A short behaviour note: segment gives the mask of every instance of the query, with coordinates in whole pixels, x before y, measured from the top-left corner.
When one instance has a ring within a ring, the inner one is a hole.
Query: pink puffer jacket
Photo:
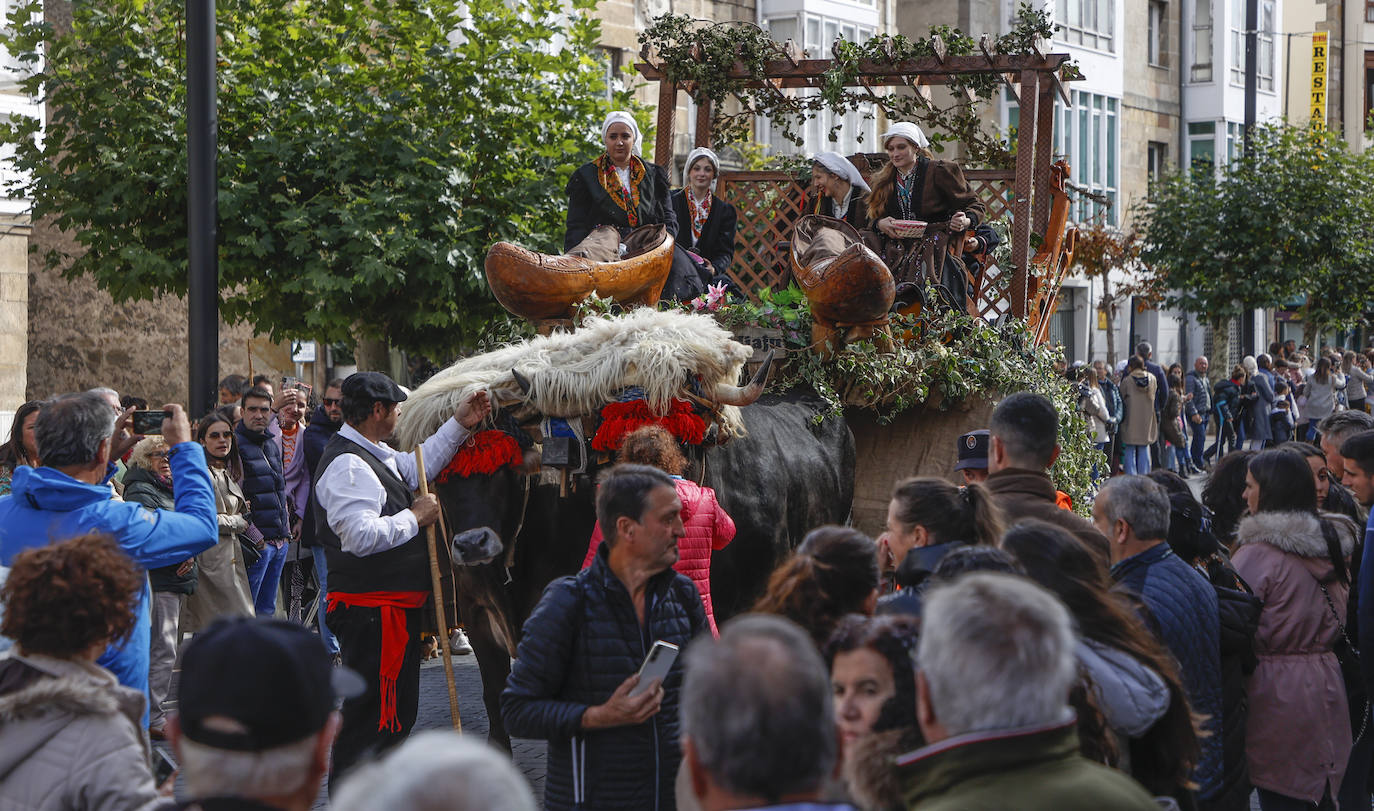
[[[700,486],[690,480],[674,477],[677,493],[683,505],[681,515],[686,533],[679,543],[679,559],[673,568],[693,581],[700,593],[712,634],[718,635],[710,594],[710,560],[712,552],[726,547],[734,538],[736,530],[734,522],[718,503],[713,488]],[[583,565],[584,569],[590,565],[603,538],[599,523],[594,529]]]

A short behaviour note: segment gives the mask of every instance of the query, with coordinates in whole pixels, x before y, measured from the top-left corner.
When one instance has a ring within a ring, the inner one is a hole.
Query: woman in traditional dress
[[[678,220],[671,200],[668,175],[662,167],[644,161],[638,156],[640,136],[637,124],[629,112],[617,111],[609,114],[601,126],[602,139],[606,149],[602,155],[576,170],[570,178],[566,189],[569,201],[564,244],[564,252],[572,251],[600,225],[616,226],[622,237],[641,226],[661,223],[676,240],[678,233]],[[662,293],[664,299],[688,300],[704,292],[706,285],[684,247],[675,245],[672,270]]]
[[[913,271],[902,261],[917,261],[911,256],[920,239],[903,237],[896,222],[912,220],[933,223],[949,222],[950,237],[964,239],[964,232],[977,227],[985,216],[985,207],[970,188],[959,165],[953,162],[934,160],[928,150],[929,141],[919,127],[910,123],[897,123],[881,137],[890,161],[873,176],[867,204],[868,217],[879,237],[881,253],[899,281],[915,281]],[[959,260],[948,254],[948,241],[942,240],[933,256],[939,281],[948,291],[949,303],[959,309],[965,307],[967,283],[965,268]]]
[[[810,208],[810,212],[841,219],[861,231],[869,228],[869,218],[867,206],[870,188],[856,167],[838,152],[828,151],[816,154],[812,162],[813,176],[823,190]]]
[[[734,257],[737,214],[732,205],[713,195],[715,182],[719,174],[719,159],[713,151],[703,146],[689,152],[685,168],[686,186],[670,196],[677,218],[679,243],[702,264],[709,264],[713,282],[729,282],[728,270]]]

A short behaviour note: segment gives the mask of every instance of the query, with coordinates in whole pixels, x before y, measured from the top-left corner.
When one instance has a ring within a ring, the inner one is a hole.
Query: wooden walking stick
[[[461,734],[462,726],[458,704],[456,684],[447,635],[447,629],[434,523],[425,528],[436,616],[437,630],[447,685],[453,728]],[[428,485],[422,447],[417,446],[415,452],[420,495],[423,497],[429,495]]]

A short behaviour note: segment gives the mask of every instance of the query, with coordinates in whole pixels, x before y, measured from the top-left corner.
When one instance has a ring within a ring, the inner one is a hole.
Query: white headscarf
[[[893,137],[902,137],[910,141],[918,147],[923,148],[929,148],[930,142],[922,130],[916,124],[905,122],[895,123],[886,133],[881,136],[881,142],[885,148],[888,140]]]
[[[854,186],[859,188],[866,192],[871,190],[858,170],[849,160],[839,153],[834,151],[825,151],[817,154],[813,157],[813,161],[819,163],[831,173],[846,179]]]
[[[639,156],[641,149],[641,135],[636,121],[630,113],[623,111],[613,111],[607,115],[601,128],[601,138],[604,146],[605,137],[610,127],[616,123],[626,124],[630,129],[632,136],[632,153]]]
[[[712,179],[712,188],[715,184],[715,180],[718,178],[720,171],[720,163],[717,154],[709,148],[703,147],[698,147],[689,152],[684,167],[684,175],[690,172],[692,167],[698,158],[704,157],[708,159],[713,166],[717,177]]]

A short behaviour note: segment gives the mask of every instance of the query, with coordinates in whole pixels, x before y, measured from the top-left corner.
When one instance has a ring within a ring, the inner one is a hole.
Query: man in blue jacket
[[[602,481],[597,498],[597,517],[605,538],[592,564],[575,576],[562,578],[549,586],[526,624],[500,704],[510,735],[549,741],[545,804],[552,811],[592,808],[608,811],[674,811],[674,786],[680,758],[678,713],[683,667],[679,657],[663,679],[640,685],[637,672],[654,642],[662,640],[682,649],[708,626],[700,597],[691,581],[671,568],[678,560],[677,541],[684,535],[680,503],[671,477],[654,467],[618,464]]]
[[[1163,488],[1145,476],[1115,476],[1103,486],[1093,505],[1093,521],[1110,542],[1112,579],[1141,600],[1160,639],[1178,661],[1184,686],[1194,711],[1207,718],[1202,727],[1209,735],[1200,738],[1201,758],[1192,777],[1198,783],[1197,798],[1210,801],[1221,789],[1222,766],[1222,704],[1220,607],[1215,589],[1198,571],[1175,555],[1166,541],[1170,522],[1170,502]]]
[[[242,418],[235,432],[243,473],[242,489],[251,506],[250,521],[263,537],[260,557],[247,569],[257,616],[271,617],[275,614],[277,592],[292,535],[291,520],[281,448],[274,440],[277,435],[271,430],[273,395],[261,388],[253,388],[242,397]]]
[[[15,556],[24,550],[93,532],[109,534],[134,561],[146,569],[178,564],[217,544],[218,524],[215,499],[202,445],[193,441],[189,421],[180,405],[164,405],[169,414],[161,429],[168,445],[176,511],[150,510],[139,504],[113,500],[111,487],[104,483],[116,413],[100,396],[90,393],[69,394],[45,405],[34,428],[42,467],[19,466],[14,473],[12,495],[0,497],[0,565],[10,566]],[[147,693],[151,631],[148,605],[150,596],[146,581],[136,606],[136,624],[128,639],[112,644],[97,662],[114,673],[121,684]]]

